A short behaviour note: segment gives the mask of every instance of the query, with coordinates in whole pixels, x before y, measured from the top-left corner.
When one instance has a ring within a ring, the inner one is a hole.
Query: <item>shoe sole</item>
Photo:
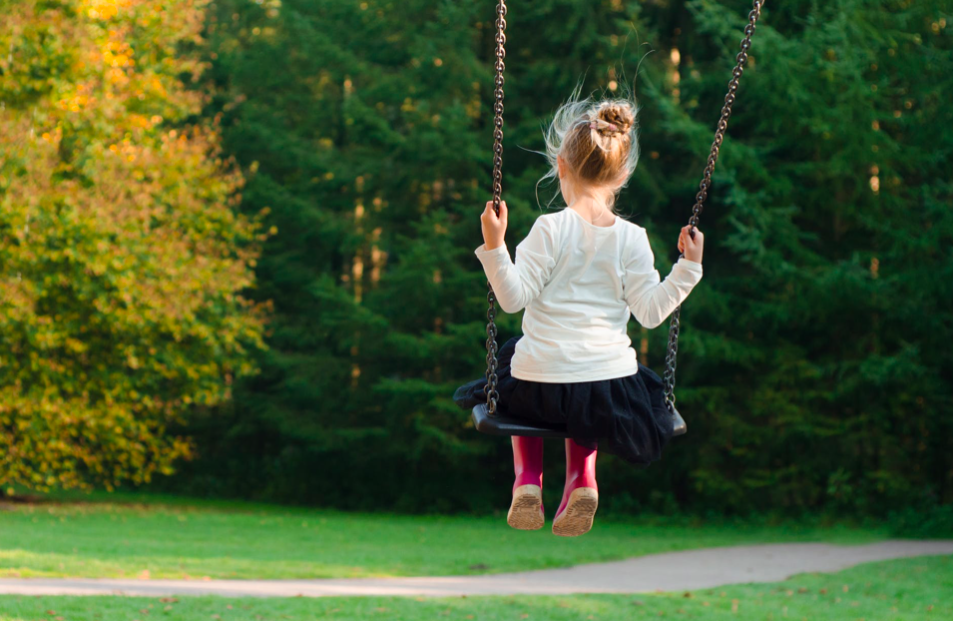
[[[571,493],[565,509],[553,520],[553,535],[565,537],[573,537],[585,534],[591,529],[598,504],[598,493],[595,488],[584,487],[576,489]]]
[[[507,516],[507,522],[512,528],[523,530],[537,530],[542,528],[544,524],[544,517],[542,507],[542,498],[541,487],[534,485],[521,485],[514,490],[512,503]]]

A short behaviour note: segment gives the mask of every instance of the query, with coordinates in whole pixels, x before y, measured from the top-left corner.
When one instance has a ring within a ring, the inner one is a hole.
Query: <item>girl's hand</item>
[[[687,225],[681,229],[678,241],[678,250],[683,253],[686,259],[699,263],[701,263],[702,259],[704,243],[704,236],[702,232],[696,228],[694,240],[690,235],[691,226]]]
[[[486,250],[492,250],[504,245],[504,238],[507,225],[507,210],[506,203],[501,200],[500,207],[500,212],[498,216],[493,208],[493,201],[488,201],[481,217],[482,229]]]

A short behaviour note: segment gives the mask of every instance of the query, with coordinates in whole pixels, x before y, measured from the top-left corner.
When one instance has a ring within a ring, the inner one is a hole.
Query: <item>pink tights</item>
[[[596,450],[583,447],[571,439],[565,439],[566,459],[566,477],[562,501],[557,516],[563,509],[572,491],[581,487],[597,488],[595,467],[597,454]],[[512,436],[515,475],[514,490],[521,485],[534,485],[542,487],[543,465],[543,438]]]

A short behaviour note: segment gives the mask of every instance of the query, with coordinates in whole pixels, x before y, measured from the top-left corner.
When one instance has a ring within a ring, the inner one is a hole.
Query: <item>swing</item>
[[[565,426],[531,423],[515,417],[500,416],[497,411],[498,394],[497,387],[497,337],[495,296],[491,285],[488,281],[486,342],[487,384],[486,388],[487,402],[474,406],[471,416],[475,428],[482,433],[501,436],[522,436],[552,438],[570,438]],[[692,237],[705,201],[734,102],[740,79],[748,59],[748,52],[764,0],[754,0],[736,60],[707,162],[689,223]],[[497,7],[494,122],[493,204],[495,211],[499,213],[502,189],[503,87],[504,83],[505,33],[507,8],[505,0],[499,0]],[[680,312],[680,305],[672,312],[663,380],[666,406],[673,421],[673,436],[687,433],[687,425],[675,407],[674,388]]]

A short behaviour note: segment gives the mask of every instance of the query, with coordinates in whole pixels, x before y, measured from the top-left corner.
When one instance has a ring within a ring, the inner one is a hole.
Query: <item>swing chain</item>
[[[496,32],[494,108],[493,179],[493,209],[499,215],[502,190],[503,114],[505,55],[505,34],[507,9],[505,0],[499,0],[497,7]],[[492,285],[487,281],[488,291],[487,295],[488,307],[487,311],[486,342],[487,384],[485,388],[488,413],[491,417],[496,414],[498,398],[497,352],[496,301]]]
[[[740,45],[741,50],[736,57],[736,64],[733,70],[712,145],[689,222],[693,238],[711,183],[711,179],[728,125],[740,80],[748,60],[748,52],[751,46],[751,41],[765,0],[754,0],[753,7],[748,16],[748,23],[744,30],[745,36]],[[681,305],[674,310],[671,316],[668,343],[663,381],[666,405],[670,413],[675,414],[675,397],[674,392]]]

